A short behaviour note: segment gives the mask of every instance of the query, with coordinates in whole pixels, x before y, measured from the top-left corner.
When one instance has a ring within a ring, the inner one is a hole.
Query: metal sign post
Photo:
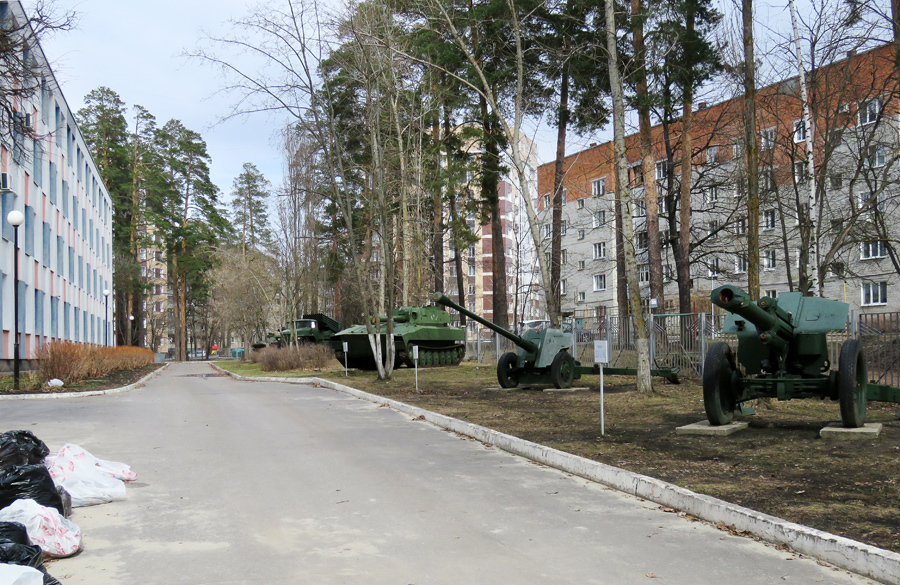
[[[608,363],[608,342],[605,340],[594,340],[594,362],[601,365],[600,372],[600,397],[601,403],[600,407],[601,413],[601,436],[605,435],[605,418],[604,395],[604,381],[603,366]]]
[[[342,343],[344,355],[345,367],[345,377],[349,376],[348,375],[348,366],[347,368],[348,360],[348,356],[347,358],[348,350],[348,341],[347,343],[346,341]]]
[[[419,348],[417,345],[413,345],[412,348],[413,357],[415,368],[415,378],[416,392],[419,393],[418,380],[418,370]]]

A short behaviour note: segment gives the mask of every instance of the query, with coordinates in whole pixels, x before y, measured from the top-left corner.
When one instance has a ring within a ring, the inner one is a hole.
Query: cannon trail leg
[[[703,378],[703,386],[704,406],[710,424],[715,426],[728,424],[732,422],[736,404],[732,382],[732,377],[735,370],[734,357],[730,346],[724,342],[717,342],[710,346],[704,363]]]
[[[865,421],[867,404],[866,400],[867,374],[865,361],[860,340],[856,339],[847,340],[842,346],[839,359],[838,382],[838,394],[843,425],[848,428],[858,428],[864,425]]]

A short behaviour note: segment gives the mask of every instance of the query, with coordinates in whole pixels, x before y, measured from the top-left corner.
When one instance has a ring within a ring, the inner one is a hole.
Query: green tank
[[[316,313],[303,315],[301,319],[296,320],[290,324],[286,324],[280,334],[281,345],[291,345],[296,338],[296,343],[329,343],[331,339],[340,329],[340,323],[325,315]]]
[[[402,366],[414,367],[413,354],[413,346],[418,346],[419,351],[418,367],[450,366],[460,364],[465,354],[465,329],[451,326],[449,314],[437,307],[402,307],[393,311],[395,354],[394,368]],[[345,361],[343,342],[347,343],[346,363],[350,367],[366,370],[377,369],[365,325],[356,325],[336,333],[331,342],[337,359],[344,365]],[[387,317],[382,317],[372,320],[380,333],[385,333]]]

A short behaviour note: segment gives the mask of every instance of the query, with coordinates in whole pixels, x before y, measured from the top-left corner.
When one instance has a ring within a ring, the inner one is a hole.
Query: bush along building
[[[812,124],[804,124],[799,78],[788,79],[759,90],[757,100],[759,171],[759,226],[760,294],[772,296],[798,290],[850,303],[851,309],[862,313],[900,310],[900,214],[898,207],[898,149],[900,145],[897,74],[892,46],[883,46],[861,54],[848,53],[846,57],[807,74]],[[746,288],[750,256],[746,165],[744,161],[743,95],[708,107],[702,103],[693,116],[692,181],[690,193],[690,312],[710,311],[709,291],[729,282]],[[617,313],[617,294],[626,280],[616,267],[613,143],[597,144],[566,158],[562,263],[562,310],[589,319]],[[626,137],[635,224],[634,244],[637,251],[642,298],[661,312],[678,313],[678,282],[673,246],[678,245],[681,174],[680,118],[653,127],[653,149],[656,161],[655,177],[642,177],[639,135]],[[549,252],[550,196],[555,168],[550,163],[539,168],[538,175],[543,235]],[[644,182],[657,182],[660,234],[647,234]],[[664,298],[650,302],[649,282],[652,270],[662,271]],[[650,238],[659,238],[662,248],[661,266],[650,266],[648,255]],[[814,171],[808,171],[807,136],[811,136]]]
[[[111,226],[111,199],[69,108],[19,2],[0,2],[0,34],[7,39],[0,51],[11,52],[3,57],[11,76],[0,80],[0,116],[3,122],[0,137],[0,185],[2,192],[2,234],[0,256],[2,355],[5,360],[13,359],[15,332],[14,295],[18,294],[18,324],[21,359],[32,359],[40,346],[55,339],[100,344],[114,344],[109,315],[114,311],[104,291],[111,291],[112,275]],[[18,228],[18,251],[15,247],[15,229],[6,218],[13,209],[23,214],[25,220]],[[18,279],[15,272],[16,254],[18,258]]]

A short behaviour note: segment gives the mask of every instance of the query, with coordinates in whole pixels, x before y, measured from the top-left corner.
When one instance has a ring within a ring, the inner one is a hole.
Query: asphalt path
[[[68,399],[0,402],[6,429],[31,429],[55,451],[65,442],[76,443],[101,458],[126,462],[139,474],[123,501],[75,510],[72,518],[84,531],[84,551],[71,558],[52,562],[47,569],[65,585],[342,584],[390,585],[543,584],[665,585],[742,584],[860,584],[872,581],[660,509],[654,504],[531,462],[336,391],[300,385],[236,381],[220,376],[206,364],[173,364],[143,387],[126,393]]]

